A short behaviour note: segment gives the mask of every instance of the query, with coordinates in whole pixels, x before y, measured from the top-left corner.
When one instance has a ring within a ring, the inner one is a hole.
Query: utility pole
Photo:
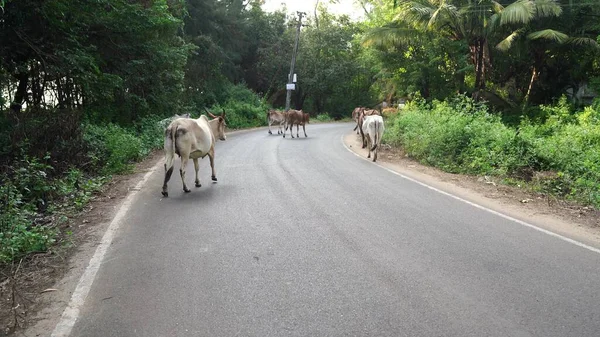
[[[290,71],[288,78],[288,82],[286,100],[286,106],[285,111],[288,111],[290,109],[291,101],[291,95],[292,89],[289,87],[294,85],[293,78],[296,59],[298,48],[300,31],[302,26],[302,17],[307,14],[303,12],[297,12],[299,17],[297,27],[297,31],[294,49],[291,62]]]

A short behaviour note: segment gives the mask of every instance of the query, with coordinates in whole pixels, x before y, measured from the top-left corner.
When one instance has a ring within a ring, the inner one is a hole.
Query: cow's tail
[[[372,149],[371,147],[371,151],[375,151],[378,145],[379,141],[379,131],[380,125],[378,121],[377,120],[374,124],[375,133],[373,137],[374,139],[374,143]]]
[[[174,129],[171,130],[171,137],[173,146],[173,150],[176,154],[180,155],[180,153],[177,147],[177,141],[178,131],[179,125],[176,125]]]

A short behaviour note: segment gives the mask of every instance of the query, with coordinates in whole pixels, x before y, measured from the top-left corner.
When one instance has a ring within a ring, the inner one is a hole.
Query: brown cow
[[[286,114],[284,131],[283,134],[284,139],[287,131],[288,127],[290,128],[290,133],[292,138],[294,138],[292,129],[295,123],[297,127],[297,137],[299,137],[299,127],[301,124],[306,138],[307,136],[305,126],[309,121],[309,114],[305,113],[301,110],[296,110],[290,109]]]
[[[358,128],[359,130],[359,120],[360,114],[366,109],[363,107],[358,107],[354,109],[352,113],[352,119],[356,122],[356,126],[354,127],[353,131],[356,131],[357,134],[360,134]]]
[[[190,192],[185,183],[185,176],[188,160],[192,159],[194,163],[195,173],[195,187],[201,187],[200,181],[198,175],[199,166],[198,159],[203,158],[208,155],[212,171],[212,180],[217,181],[214,165],[214,152],[215,136],[222,140],[226,140],[225,129],[225,110],[221,116],[216,116],[208,112],[213,119],[209,121],[205,115],[201,115],[198,119],[184,118],[178,118],[171,122],[165,132],[164,144],[165,156],[165,176],[162,191],[163,196],[168,197],[167,184],[173,172],[174,160],[175,153],[181,157],[181,164],[180,173],[183,185],[184,192]]]

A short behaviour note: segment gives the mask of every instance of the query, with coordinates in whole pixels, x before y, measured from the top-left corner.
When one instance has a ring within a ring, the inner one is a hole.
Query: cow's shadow
[[[172,187],[169,188],[169,197],[164,199],[174,200],[180,203],[196,203],[204,201],[213,199],[216,192],[217,182],[213,182],[209,180],[207,181],[202,181],[202,187],[197,188],[193,184],[188,184],[189,189],[190,187],[191,192],[187,193],[182,190],[181,185],[176,189]]]

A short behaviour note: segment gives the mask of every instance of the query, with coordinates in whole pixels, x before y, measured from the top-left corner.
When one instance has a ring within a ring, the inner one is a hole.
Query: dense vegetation
[[[284,106],[285,88],[296,31],[296,16],[281,12],[267,13],[261,9],[261,0],[239,0],[0,0],[0,264],[10,262],[31,252],[42,251],[53,244],[64,214],[79,210],[112,174],[127,172],[133,163],[161,146],[161,129],[174,114],[191,113],[195,118],[207,108],[217,113],[227,111],[228,127],[239,128],[264,125],[268,108]],[[360,22],[328,12],[325,2],[304,18],[297,63],[298,87],[292,98],[292,106],[309,112],[323,121],[348,117],[354,106],[373,106],[384,100],[391,104],[401,99],[412,101],[405,110],[391,119],[385,141],[405,147],[408,153],[424,161],[454,172],[501,175],[521,179],[533,179],[538,171],[551,172],[543,184],[551,192],[600,206],[600,171],[598,104],[592,106],[593,94],[600,92],[600,4],[595,0],[520,0],[516,1],[466,0],[360,0],[366,18]]]

